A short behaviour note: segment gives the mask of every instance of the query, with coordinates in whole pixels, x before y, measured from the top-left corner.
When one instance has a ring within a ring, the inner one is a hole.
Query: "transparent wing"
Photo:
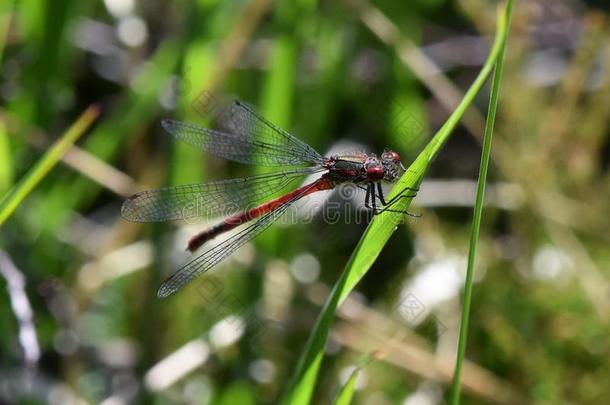
[[[308,167],[242,178],[217,181],[201,184],[182,185],[139,192],[128,199],[123,203],[121,214],[125,219],[136,222],[158,222],[176,220],[185,220],[193,218],[208,218],[221,215],[226,216],[259,203],[288,186],[296,179],[305,175],[325,170],[318,167]]]
[[[287,132],[277,127],[256,113],[252,108],[236,100],[231,107],[227,131],[218,131],[173,120],[163,120],[162,125],[166,131],[178,139],[198,148],[222,158],[248,164],[254,164],[262,166],[295,165],[310,164],[321,165],[326,160],[312,148]]]
[[[296,201],[306,194],[309,188],[285,202],[276,209],[271,211],[255,220],[254,222],[234,234],[229,238],[208,250],[179,269],[166,280],[161,286],[157,294],[161,298],[166,297],[178,290],[195,278],[210,269],[239,248],[266,229],[274,222]],[[315,183],[312,183],[310,187],[315,187]]]
[[[262,140],[273,149],[283,151],[286,160],[291,161],[298,161],[305,163],[323,164],[325,160],[320,154],[308,145],[282,129],[276,126],[255,112],[253,108],[247,104],[236,100],[232,105],[231,112],[231,122],[239,134],[255,141]]]

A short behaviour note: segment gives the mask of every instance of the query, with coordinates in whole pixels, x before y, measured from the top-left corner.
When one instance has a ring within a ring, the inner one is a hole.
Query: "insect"
[[[393,183],[405,172],[398,153],[387,149],[379,156],[362,153],[340,154],[324,157],[308,145],[260,116],[248,105],[234,100],[230,110],[230,130],[219,131],[171,120],[165,120],[161,123],[165,130],[176,138],[219,157],[241,163],[281,167],[279,171],[271,173],[199,184],[183,185],[139,192],[126,200],[120,212],[125,219],[137,222],[156,222],[196,218],[226,216],[223,220],[193,236],[188,243],[187,251],[195,252],[213,238],[242,226],[240,230],[220,243],[206,250],[171,275],[158,290],[158,297],[167,297],[201,274],[207,271],[271,225],[276,220],[296,201],[315,192],[332,189],[342,184],[352,183],[366,191],[365,206],[376,214],[386,211],[393,211],[391,207],[400,197],[413,198],[414,194],[404,194],[417,189],[407,188],[391,200],[386,202],[381,185],[382,181]],[[316,180],[270,200],[265,200],[278,193],[296,179],[314,173],[322,174]],[[229,206],[233,214],[226,215]]]

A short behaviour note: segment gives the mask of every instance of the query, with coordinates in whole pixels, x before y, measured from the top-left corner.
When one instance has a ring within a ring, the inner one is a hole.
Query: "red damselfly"
[[[272,224],[296,201],[315,192],[332,189],[342,184],[351,183],[366,191],[365,206],[376,214],[386,211],[394,211],[390,208],[400,197],[412,198],[414,194],[409,195],[404,192],[418,190],[407,188],[389,202],[385,200],[381,186],[382,181],[393,183],[406,171],[397,152],[386,150],[379,156],[362,153],[340,154],[324,157],[309,146],[287,132],[277,127],[259,115],[249,106],[236,100],[230,107],[229,129],[221,131],[209,129],[172,120],[163,120],[162,125],[166,131],[180,140],[222,158],[247,164],[284,167],[282,171],[242,178],[217,181],[201,184],[183,185],[139,192],[124,202],[121,213],[125,219],[137,222],[154,222],[189,219],[196,217],[215,217],[225,215],[225,219],[192,237],[188,244],[188,250],[194,252],[216,236],[244,225],[242,229],[227,239],[205,251],[172,274],[162,285],[158,292],[158,297],[166,297],[179,289],[196,277],[211,268]],[[316,180],[279,197],[266,201],[269,196],[276,194],[297,178],[314,173],[322,173]],[[233,214],[226,216],[227,207],[231,207]]]

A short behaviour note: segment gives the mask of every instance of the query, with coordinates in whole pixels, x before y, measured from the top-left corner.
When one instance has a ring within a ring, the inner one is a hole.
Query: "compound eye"
[[[389,153],[390,153],[392,159],[397,162],[400,162],[401,159],[399,154],[398,153],[394,151],[390,151]]]
[[[369,180],[379,180],[383,179],[384,175],[384,171],[383,168],[376,166],[372,167],[367,168],[367,176]]]
[[[383,160],[388,161],[400,162],[400,156],[397,152],[393,151],[390,150],[383,153],[382,158]]]

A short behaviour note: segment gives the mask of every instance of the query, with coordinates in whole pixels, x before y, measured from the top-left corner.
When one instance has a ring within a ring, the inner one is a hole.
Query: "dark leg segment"
[[[391,208],[399,199],[404,198],[414,198],[417,194],[418,189],[415,189],[407,187],[402,190],[401,193],[391,199],[390,201],[386,202],[384,197],[382,188],[380,183],[377,183],[377,190],[376,194],[374,189],[373,192],[373,201],[378,197],[383,207],[385,207],[380,210],[374,210],[374,214],[377,215],[383,212],[394,212],[398,213],[405,214],[412,217],[421,217],[421,214],[418,215],[407,212],[409,211],[397,210],[392,210]],[[411,195],[405,195],[404,192],[406,191],[414,191],[415,193]]]

